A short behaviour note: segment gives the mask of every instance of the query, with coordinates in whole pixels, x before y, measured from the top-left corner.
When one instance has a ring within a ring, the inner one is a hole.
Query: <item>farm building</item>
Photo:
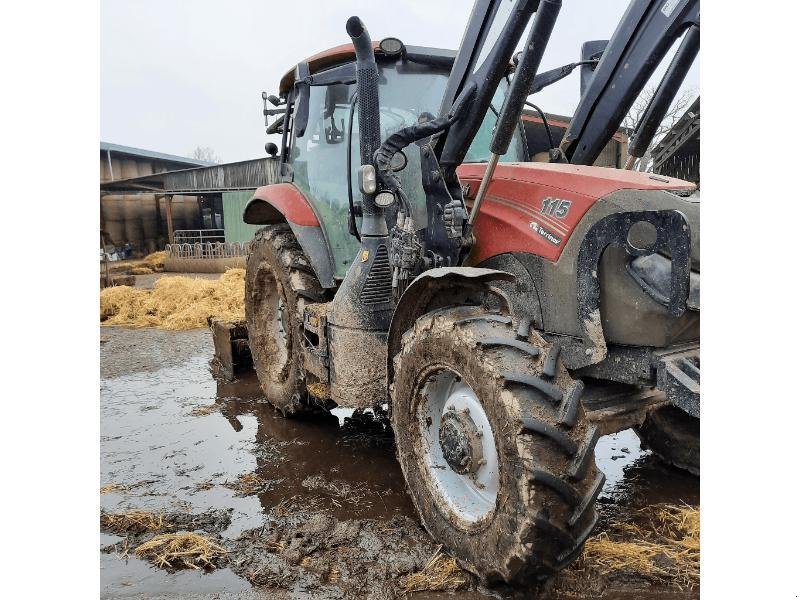
[[[525,109],[522,116],[529,153],[532,161],[537,162],[545,162],[549,161],[548,150],[552,147],[558,147],[569,125],[571,117],[548,113],[544,113],[545,120],[540,114],[533,110]],[[627,158],[628,136],[622,128],[617,131],[598,157],[594,164],[596,166],[622,168]],[[548,127],[550,132],[548,136]]]
[[[166,211],[162,196],[151,193],[114,194],[103,190],[103,185],[110,182],[131,179],[165,172],[209,165],[204,161],[100,141],[100,180],[101,184],[100,213],[101,243],[105,246],[109,245],[119,247],[129,245],[134,254],[145,254],[163,248],[167,240]],[[182,229],[196,229],[202,227],[202,215],[197,196],[174,196],[173,201],[173,214],[176,226]]]
[[[652,151],[654,172],[663,175],[680,178],[700,185],[700,98],[698,97],[695,101],[658,143]]]

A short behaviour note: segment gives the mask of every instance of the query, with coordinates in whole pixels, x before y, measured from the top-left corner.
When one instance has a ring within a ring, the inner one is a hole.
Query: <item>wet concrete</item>
[[[220,533],[227,546],[236,550],[227,567],[212,572],[182,571],[170,574],[134,557],[101,553],[101,590],[103,597],[155,596],[274,597],[362,596],[393,597],[398,592],[393,582],[404,572],[421,567],[437,547],[418,526],[394,452],[392,436],[381,423],[370,419],[354,420],[349,410],[303,420],[287,420],[263,402],[257,382],[251,375],[233,384],[217,384],[207,366],[213,352],[209,331],[170,332],[148,329],[102,328],[101,355],[101,483],[122,486],[125,490],[101,495],[101,508],[112,513],[136,509],[200,513],[217,509],[231,509],[231,525]],[[641,447],[634,432],[628,431],[601,439],[597,449],[597,462],[608,478],[600,500],[604,520],[658,502],[699,504],[699,479],[661,465]],[[622,589],[603,591],[603,598],[653,597],[684,598],[697,595],[640,586],[633,591]],[[239,477],[250,474],[258,475],[256,486],[241,487]],[[102,534],[101,548],[123,538]],[[526,596],[525,590],[503,590],[502,596]],[[285,549],[277,563],[270,543]],[[352,580],[345,585],[339,580],[345,576]],[[417,594],[432,599],[440,594]]]

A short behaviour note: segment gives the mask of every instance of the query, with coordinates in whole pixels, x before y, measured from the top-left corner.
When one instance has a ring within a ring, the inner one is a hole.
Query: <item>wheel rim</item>
[[[258,283],[256,288],[260,293],[258,313],[263,314],[265,318],[258,323],[264,344],[259,344],[265,351],[263,361],[265,369],[275,378],[279,380],[281,374],[285,371],[290,355],[290,334],[287,320],[288,318],[285,299],[280,285],[269,268],[262,267],[259,271],[257,279]]]
[[[500,481],[498,458],[492,428],[481,403],[474,391],[458,374],[447,368],[440,368],[426,379],[421,389],[421,398],[417,408],[417,418],[422,446],[421,461],[435,491],[434,498],[440,506],[470,524],[486,518],[493,512],[496,504]]]

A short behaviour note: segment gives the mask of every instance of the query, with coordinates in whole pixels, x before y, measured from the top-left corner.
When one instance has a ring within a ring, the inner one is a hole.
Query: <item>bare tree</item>
[[[678,96],[667,112],[643,156],[634,162],[633,170],[642,171],[652,171],[652,151],[665,135],[677,122],[697,96],[697,91],[693,89],[688,89]],[[643,89],[623,121],[622,125],[631,136],[636,125],[640,120],[657,88],[649,86]]]
[[[197,146],[191,153],[191,157],[198,160],[218,164],[222,162],[222,157],[217,154],[211,147],[207,147]]]

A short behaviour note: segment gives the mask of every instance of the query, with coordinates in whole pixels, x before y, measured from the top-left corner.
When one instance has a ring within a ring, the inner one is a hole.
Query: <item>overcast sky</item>
[[[345,19],[354,14],[362,18],[375,41],[387,36],[399,37],[406,44],[457,49],[472,6],[473,0],[398,0],[394,2],[357,0],[293,0],[273,3],[266,0],[191,0],[102,0],[101,7],[101,140],[179,155],[188,155],[197,146],[210,146],[227,162],[265,156],[261,90],[275,94],[280,76],[300,60],[324,49],[350,41],[345,31]],[[544,70],[577,60],[582,41],[609,38],[627,6],[628,0],[564,0],[557,24],[541,65]],[[572,115],[579,96],[578,72],[532,97],[545,112]],[[699,90],[699,70],[696,63],[683,86]]]

